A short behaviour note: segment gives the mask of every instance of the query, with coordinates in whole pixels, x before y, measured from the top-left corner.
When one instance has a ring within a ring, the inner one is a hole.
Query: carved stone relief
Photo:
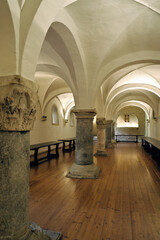
[[[36,108],[38,97],[37,92],[38,88],[37,88],[36,84],[30,81],[14,76],[15,77],[9,77],[4,80],[5,79],[0,78],[0,130],[7,131],[25,131],[30,130],[33,128],[33,124],[35,120]]]
[[[106,119],[104,118],[97,118],[96,122],[98,130],[99,129],[105,129],[106,125]]]

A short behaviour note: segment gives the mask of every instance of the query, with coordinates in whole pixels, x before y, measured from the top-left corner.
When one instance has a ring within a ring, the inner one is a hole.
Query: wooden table
[[[37,166],[38,162],[39,161],[45,159],[49,160],[50,159],[54,157],[56,157],[56,159],[59,155],[58,148],[59,150],[59,144],[63,142],[61,141],[50,141],[52,142],[47,142],[31,145],[30,146],[30,150],[33,150],[34,152],[34,164],[36,164]],[[47,156],[40,158],[38,158],[38,150],[41,148],[45,148],[43,147],[48,147]],[[56,146],[56,152],[55,154],[51,154],[51,146],[54,145]]]
[[[124,136],[129,137],[133,137],[136,139],[134,140],[124,140],[126,141],[122,140],[121,142],[133,142],[138,143],[138,137],[142,136],[144,135],[140,135],[134,134],[136,135],[115,135],[116,137],[116,142],[120,142],[120,140],[118,140],[118,137],[122,136],[126,137]]]
[[[57,140],[63,142],[63,149],[62,149],[64,153],[65,151],[72,152],[70,151],[75,150],[75,142],[76,138],[65,138],[63,139],[64,138]],[[70,144],[66,146],[66,143],[68,143]]]

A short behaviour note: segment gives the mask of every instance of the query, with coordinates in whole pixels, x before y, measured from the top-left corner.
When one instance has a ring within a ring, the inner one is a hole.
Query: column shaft
[[[115,136],[115,122],[112,122],[111,131],[111,133],[112,143],[116,143]]]
[[[77,122],[76,137],[77,142],[75,159],[75,163],[79,165],[88,165],[93,163],[93,119],[91,118],[87,118],[81,119],[83,118],[77,118]]]
[[[97,126],[97,140],[98,138],[97,146],[98,144],[97,149],[97,153],[96,151],[95,156],[107,156],[106,152],[105,151],[105,132],[106,122],[105,118],[97,118],[97,122],[96,120]]]
[[[112,120],[107,120],[106,123],[106,147],[109,148],[113,148],[113,145],[111,141],[112,141]]]
[[[0,150],[0,240],[54,240],[59,239],[60,234],[58,232],[56,237],[53,231],[43,230],[34,223],[30,225],[29,220],[29,173],[30,151],[29,130],[33,127],[33,123],[35,119],[37,96],[37,88],[33,82],[22,79],[18,76],[13,76],[9,77],[1,77],[0,80]]]
[[[25,239],[29,232],[29,216],[28,207],[29,185],[29,132],[0,132],[0,184],[0,210],[1,214],[0,225],[0,239],[6,240],[10,239],[14,239],[15,236],[20,237],[17,239]]]
[[[96,166],[93,162],[93,118],[95,115],[95,111],[93,110],[75,110],[72,112],[74,112],[77,118],[77,123],[76,140],[77,144],[76,145],[75,162],[69,170],[69,172],[66,177],[79,178],[96,178],[98,177],[100,172],[100,168]]]

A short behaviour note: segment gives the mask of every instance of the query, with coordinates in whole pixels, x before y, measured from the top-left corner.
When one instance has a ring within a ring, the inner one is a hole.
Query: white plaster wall
[[[150,115],[150,136],[148,137],[154,138],[160,140],[160,121],[159,116],[160,118],[159,114],[160,116],[160,102],[159,104],[158,113],[157,118],[159,118],[155,120],[154,118],[153,120],[153,113],[151,110]]]
[[[157,136],[156,137],[159,141],[160,139],[160,119],[158,119],[156,128],[157,130],[156,129]]]
[[[68,122],[65,125],[62,117],[62,110],[60,102],[55,98],[47,105],[46,112],[47,120],[42,122],[41,117],[40,105],[37,110],[36,119],[33,130],[31,130],[30,135],[30,144],[35,144],[44,142],[57,140],[60,138],[66,138],[75,137],[76,135],[76,120],[74,116],[74,127],[70,127],[70,118]],[[59,125],[53,125],[51,120],[51,110],[53,105],[56,105],[58,109],[59,119]]]
[[[157,136],[157,123],[152,117],[150,120],[150,136],[149,137],[153,138],[157,138],[156,134]]]
[[[159,99],[158,110],[158,117],[157,124],[156,128],[157,136],[156,136],[159,141],[160,139],[160,101]]]

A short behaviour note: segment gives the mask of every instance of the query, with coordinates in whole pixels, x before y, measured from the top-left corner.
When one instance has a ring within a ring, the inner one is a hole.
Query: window
[[[125,115],[125,122],[129,122],[129,115]]]
[[[58,111],[56,106],[54,105],[52,108],[52,124],[58,125],[59,123]]]

